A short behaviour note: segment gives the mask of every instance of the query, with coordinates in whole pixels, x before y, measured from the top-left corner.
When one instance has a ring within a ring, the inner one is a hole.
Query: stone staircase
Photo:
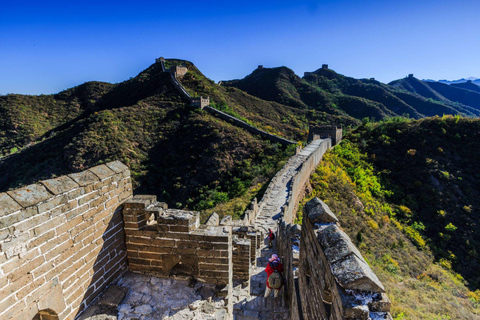
[[[278,297],[274,298],[273,293],[267,298],[264,297],[267,276],[264,270],[267,265],[269,257],[273,254],[277,253],[275,245],[271,250],[264,242],[260,249],[260,256],[257,258],[256,265],[252,265],[250,273],[251,275],[248,285],[237,284],[233,289],[233,297],[234,319],[237,320],[271,319],[280,320],[285,320],[289,319],[289,310],[283,297],[283,287]]]

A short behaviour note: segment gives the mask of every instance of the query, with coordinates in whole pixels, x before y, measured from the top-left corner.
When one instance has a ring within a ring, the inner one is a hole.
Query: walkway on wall
[[[268,299],[263,297],[265,291],[266,281],[266,274],[264,270],[272,254],[277,253],[276,245],[270,250],[264,241],[260,247],[261,255],[257,258],[256,265],[251,267],[250,275],[252,275],[248,287],[244,288],[240,285],[235,286],[233,291],[234,319],[238,320],[269,319],[289,319],[289,309],[282,297],[274,298],[272,294]],[[282,208],[286,205],[294,177],[301,168],[303,163],[319,148],[323,140],[315,140],[306,147],[298,154],[290,158],[283,168],[279,171],[270,184],[259,205],[259,212],[253,224],[257,230],[261,230],[266,235],[269,229],[277,231],[278,222],[282,217]]]
[[[264,197],[259,204],[259,212],[254,222],[255,227],[265,233],[269,228],[276,231],[278,221],[282,215],[282,207],[286,204],[291,187],[292,179],[311,154],[318,149],[323,140],[315,140],[303,149],[302,149],[300,153],[290,158],[286,164],[277,174],[269,186],[269,191],[265,193]]]

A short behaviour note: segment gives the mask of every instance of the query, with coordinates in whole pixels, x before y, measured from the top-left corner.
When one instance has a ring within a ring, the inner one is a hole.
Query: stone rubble
[[[84,316],[80,320],[99,320],[101,319],[116,320],[222,320],[226,319],[226,313],[225,300],[214,296],[214,286],[198,282],[193,286],[189,285],[188,281],[158,278],[154,276],[149,276],[128,272],[115,284],[122,287],[128,288],[128,292],[125,298],[115,310],[106,310],[95,304],[89,308],[94,311],[86,311]]]

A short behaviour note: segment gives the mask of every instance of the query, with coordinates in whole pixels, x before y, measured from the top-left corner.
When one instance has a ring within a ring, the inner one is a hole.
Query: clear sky
[[[243,78],[261,63],[266,67],[287,66],[303,77],[303,71],[313,71],[325,63],[339,73],[357,78],[375,78],[383,82],[389,82],[412,73],[419,79],[455,79],[472,76],[480,77],[480,0],[330,0],[286,1],[280,0],[258,1],[123,1],[84,0],[56,1],[16,1],[0,0],[0,93],[49,94],[92,80],[112,82],[120,82],[134,76],[154,62],[156,57],[181,58],[194,62],[206,76],[216,81]]]

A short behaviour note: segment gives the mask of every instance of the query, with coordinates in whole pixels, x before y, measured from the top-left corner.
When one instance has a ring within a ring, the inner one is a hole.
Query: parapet
[[[299,264],[299,280],[303,314],[305,318],[315,318],[314,315],[323,315],[329,319],[369,319],[381,315],[389,319],[390,302],[386,296],[384,287],[346,233],[341,229],[337,218],[324,202],[315,197],[304,206],[304,221],[301,231],[301,244]],[[307,290],[315,290],[314,294]]]
[[[109,285],[126,271],[126,255],[121,208],[123,201],[132,196],[130,172],[126,166],[116,160],[81,172],[46,180],[4,193],[0,193],[0,245],[1,283],[0,300],[5,301],[0,309],[0,319],[31,319],[57,317],[57,319],[74,319]]]

